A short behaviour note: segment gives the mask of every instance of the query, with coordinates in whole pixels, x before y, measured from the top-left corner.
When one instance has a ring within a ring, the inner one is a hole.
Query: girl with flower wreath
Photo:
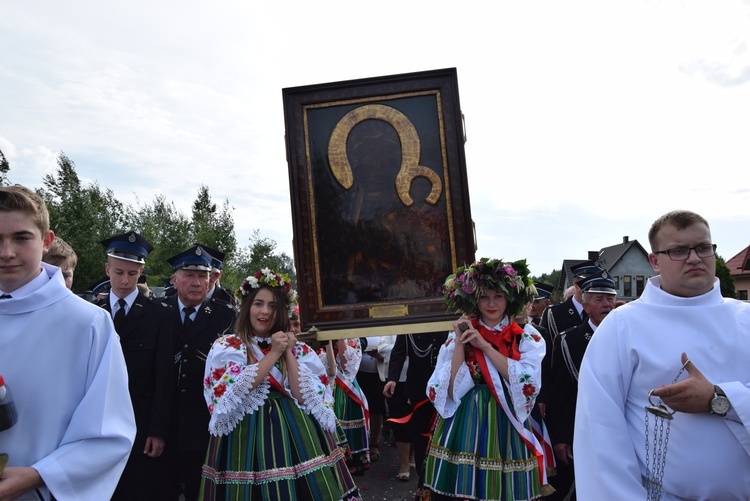
[[[325,370],[318,357],[305,343],[298,342],[289,327],[289,313],[296,302],[296,295],[287,276],[265,269],[245,279],[235,294],[242,302],[233,333],[217,339],[207,357],[204,384],[204,394],[211,416],[209,427],[211,437],[203,470],[200,498],[207,501],[222,500],[361,500],[358,491],[346,466],[343,453],[334,443],[331,435],[336,426],[332,396]]]
[[[521,328],[513,319],[534,296],[535,292],[525,260],[508,263],[485,258],[468,266],[460,268],[445,281],[444,292],[448,308],[465,314],[452,324],[454,329],[441,349],[435,369],[428,383],[427,394],[439,413],[425,461],[423,500],[463,499],[482,500],[527,500],[540,498],[554,491],[546,482],[545,450],[533,431],[529,417],[540,388],[542,360],[545,354],[545,342],[530,323]]]

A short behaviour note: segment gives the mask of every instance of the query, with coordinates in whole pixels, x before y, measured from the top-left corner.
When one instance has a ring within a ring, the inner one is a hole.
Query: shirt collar
[[[132,306],[139,292],[136,287],[129,295],[123,298],[127,303],[126,314]],[[115,294],[110,291],[109,295],[110,309],[115,312],[115,305],[117,305],[120,298]]]
[[[29,295],[35,292],[43,286],[51,277],[57,269],[55,267],[52,273],[47,272],[47,268],[40,267],[40,273],[33,279],[24,285],[13,291],[7,293],[11,295],[15,300]],[[0,291],[0,295],[6,293],[5,291]]]

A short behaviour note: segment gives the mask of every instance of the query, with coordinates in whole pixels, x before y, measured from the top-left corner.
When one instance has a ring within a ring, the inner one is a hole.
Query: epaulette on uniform
[[[223,300],[211,297],[210,302],[215,305],[220,305],[225,306],[229,309],[234,311],[235,310],[234,306],[230,304]]]
[[[574,326],[567,329],[558,335],[563,336],[564,336],[578,328],[578,326]]]
[[[161,306],[165,308],[171,308],[171,306],[167,303],[161,300],[160,298],[151,297],[150,296],[149,301],[153,303]]]

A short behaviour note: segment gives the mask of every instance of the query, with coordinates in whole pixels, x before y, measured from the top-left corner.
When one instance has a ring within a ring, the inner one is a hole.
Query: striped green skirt
[[[331,434],[322,430],[314,417],[306,415],[290,398],[284,397],[277,391],[272,391],[262,408],[246,416],[228,436],[211,437],[203,470],[200,499],[208,501],[273,500],[359,500],[360,496],[345,463],[343,451],[335,445]]]
[[[452,498],[479,500],[527,500],[541,498],[541,482],[537,460],[516,431],[486,385],[477,385],[461,399],[461,403],[453,417],[446,419],[438,417],[425,462],[425,478],[422,499],[429,500]],[[530,429],[528,422],[524,425]]]
[[[369,470],[369,438],[364,409],[340,387],[336,385],[334,389],[334,411],[338,421],[345,435],[350,453],[346,463],[352,475],[362,475]],[[359,389],[356,379],[352,384]]]

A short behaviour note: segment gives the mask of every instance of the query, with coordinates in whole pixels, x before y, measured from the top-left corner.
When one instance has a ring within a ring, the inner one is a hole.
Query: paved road
[[[395,447],[381,438],[380,458],[377,462],[371,463],[370,470],[361,477],[354,477],[364,501],[413,501],[417,483],[416,473],[412,469],[410,481],[404,482],[395,477],[398,473],[399,465],[397,453]]]

